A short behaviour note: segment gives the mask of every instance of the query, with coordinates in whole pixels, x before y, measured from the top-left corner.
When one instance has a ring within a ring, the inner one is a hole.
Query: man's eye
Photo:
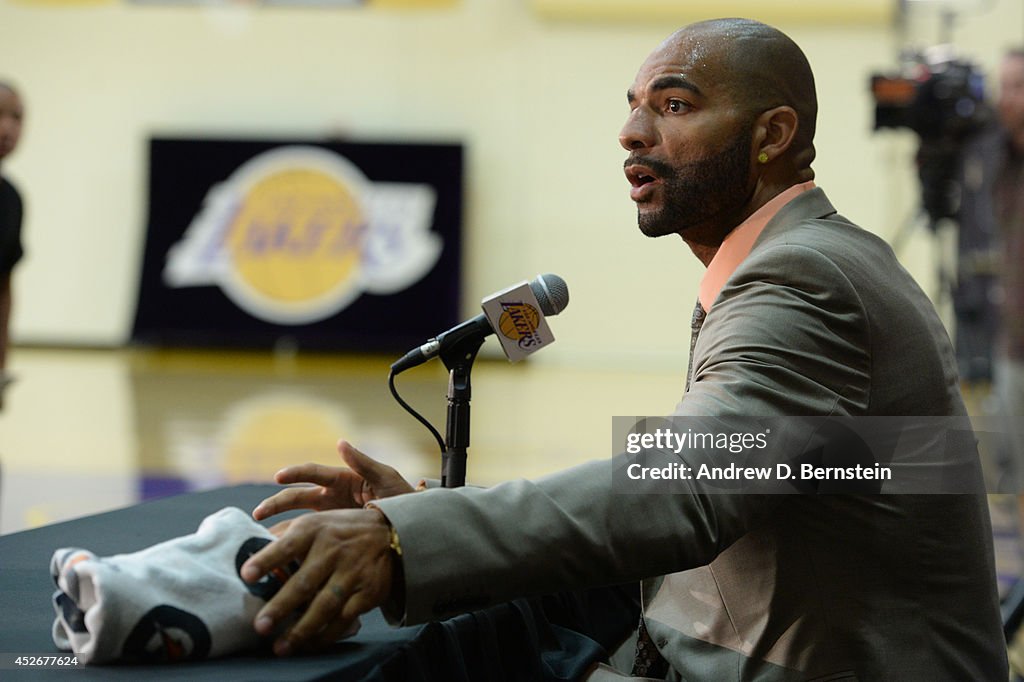
[[[675,113],[683,113],[689,109],[689,105],[682,100],[676,99],[670,99],[667,103],[667,108],[670,112]]]

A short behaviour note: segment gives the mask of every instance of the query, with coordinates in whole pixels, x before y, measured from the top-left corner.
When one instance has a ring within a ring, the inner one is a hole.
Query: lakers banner
[[[282,143],[250,141],[157,139],[150,144],[150,216],[133,338],[136,342],[165,345],[270,346],[285,339],[302,347],[397,352],[457,322],[459,295],[462,153],[459,145]]]

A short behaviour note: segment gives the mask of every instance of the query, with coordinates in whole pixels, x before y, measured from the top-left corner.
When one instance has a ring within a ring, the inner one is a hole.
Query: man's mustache
[[[659,178],[663,178],[671,176],[675,174],[675,168],[665,162],[636,155],[631,154],[624,162],[624,168],[633,165],[638,165],[645,166],[656,174]]]

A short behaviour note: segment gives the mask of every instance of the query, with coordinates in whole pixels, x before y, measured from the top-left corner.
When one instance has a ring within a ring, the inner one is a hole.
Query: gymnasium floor
[[[304,461],[337,462],[334,444],[341,437],[396,468],[411,481],[440,475],[439,448],[427,430],[397,405],[387,389],[388,365],[396,358],[137,349],[79,350],[15,347],[8,360],[17,382],[8,389],[0,416],[0,535],[171,494],[249,482],[268,483],[279,467]],[[559,368],[534,363],[478,360],[473,371],[472,426],[467,481],[484,485],[515,477],[535,477],[582,461],[611,455],[611,416],[617,414],[665,414],[674,404],[682,390],[676,367],[663,373],[598,371]],[[408,371],[397,378],[398,393],[444,433],[447,375],[439,362]]]

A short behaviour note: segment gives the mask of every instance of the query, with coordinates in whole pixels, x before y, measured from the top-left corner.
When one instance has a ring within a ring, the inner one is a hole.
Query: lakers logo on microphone
[[[538,332],[541,317],[539,312],[534,306],[521,301],[503,302],[501,304],[501,315],[499,319],[499,331],[507,338],[516,342],[520,349],[528,349],[542,342]]]
[[[482,303],[483,311],[510,361],[516,362],[554,341],[554,337],[544,317],[542,308],[528,282],[523,282],[498,292],[487,298]],[[550,314],[557,314],[556,310]]]
[[[322,320],[343,310],[364,292],[389,295],[410,287],[434,267],[443,246],[437,234],[429,232],[436,196],[431,186],[400,183],[371,183],[352,162],[326,149],[291,145],[266,152],[241,165],[223,184],[212,188],[181,242],[171,248],[163,277],[170,287],[217,284],[232,301],[255,317],[281,324],[305,324]]]

